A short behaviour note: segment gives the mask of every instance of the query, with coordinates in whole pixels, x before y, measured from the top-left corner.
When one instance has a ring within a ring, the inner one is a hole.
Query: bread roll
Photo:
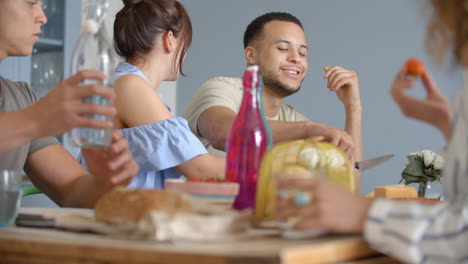
[[[189,201],[185,200],[181,195],[176,193],[162,190],[142,189],[126,189],[122,187],[118,187],[103,195],[96,204],[95,209],[95,218],[98,220],[113,223],[137,223],[148,215],[152,210],[163,211],[170,215],[180,212],[193,212],[192,207]]]

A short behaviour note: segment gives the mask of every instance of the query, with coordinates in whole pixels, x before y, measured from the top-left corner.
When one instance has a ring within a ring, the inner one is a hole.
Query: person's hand
[[[405,91],[413,86],[414,82],[414,78],[407,77],[407,69],[405,64],[396,77],[391,88],[391,94],[394,100],[399,106],[404,115],[430,124],[438,128],[445,135],[446,139],[449,139],[451,131],[450,103],[444,95],[438,90],[437,86],[430,76],[426,71],[421,77],[424,86],[427,94],[426,98],[420,99],[406,94]]]
[[[322,137],[324,141],[328,142],[340,148],[346,155],[350,161],[353,161],[353,158],[355,150],[355,145],[353,140],[351,136],[345,131],[320,123],[310,122],[308,126],[308,138],[320,138]]]
[[[107,106],[92,104],[86,104],[81,101],[85,97],[97,95],[102,96],[110,100],[114,100],[115,94],[111,89],[102,85],[91,85],[79,86],[80,83],[87,79],[93,79],[99,81],[105,80],[105,75],[98,71],[92,70],[85,70],[74,75],[68,79],[61,82],[48,93],[45,97],[40,100],[30,108],[31,119],[36,121],[39,136],[54,136],[62,134],[74,128],[79,127],[106,129],[112,127],[112,121],[100,121],[88,117],[84,117],[85,114],[94,114],[110,116],[115,115],[116,111],[113,106]]]
[[[290,179],[279,182],[278,189],[298,189],[306,192],[310,192],[310,202],[304,205],[296,205],[293,198],[277,198],[277,214],[280,220],[286,220],[291,217],[299,217],[300,221],[293,228],[301,230],[322,230],[334,233],[362,233],[367,215],[372,203],[372,200],[358,194],[352,193],[324,178],[298,178],[294,179]]]
[[[335,92],[337,96],[346,108],[361,107],[359,85],[358,77],[356,72],[337,66],[331,67],[325,66],[323,69],[325,73],[323,78],[327,80],[327,87],[330,91]]]
[[[115,130],[112,135],[112,141],[110,146],[104,149],[94,148],[82,148],[83,157],[84,157],[88,168],[90,172],[95,178],[99,186],[105,187],[115,185],[127,185],[137,173],[139,168],[138,164],[133,159],[133,157],[128,147],[128,141],[122,136],[122,132],[119,130]]]

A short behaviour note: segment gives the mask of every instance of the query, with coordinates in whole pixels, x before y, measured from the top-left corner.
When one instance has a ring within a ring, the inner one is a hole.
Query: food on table
[[[391,185],[389,186],[379,186],[374,188],[374,197],[377,198],[381,197],[382,198],[416,198],[417,196],[416,188],[403,185]]]
[[[122,187],[117,187],[102,196],[98,201],[95,207],[95,217],[97,220],[112,223],[137,223],[148,215],[151,211],[155,210],[164,212],[170,215],[181,212],[191,212],[193,211],[191,203],[187,201],[179,194],[163,190],[145,189],[126,189]]]
[[[274,145],[263,158],[258,180],[255,213],[255,220],[256,224],[260,224],[265,221],[275,220],[276,216],[275,211],[276,196],[279,194],[285,197],[293,196],[302,190],[295,189],[281,190],[277,190],[275,181],[293,178],[302,178],[325,177],[336,183],[341,185],[351,191],[354,191],[354,181],[353,170],[345,154],[337,147],[329,143],[309,139],[284,142]]]
[[[220,208],[230,209],[236,196],[239,192],[239,185],[237,182],[217,181],[213,179],[210,179],[202,181],[196,181],[180,179],[165,179],[165,189],[168,190],[175,191],[190,195],[192,197],[203,199],[211,205],[216,206]]]
[[[406,61],[406,66],[408,74],[415,77],[419,77],[423,75],[425,73],[425,69],[424,64],[423,62],[419,60],[414,58],[411,58]]]

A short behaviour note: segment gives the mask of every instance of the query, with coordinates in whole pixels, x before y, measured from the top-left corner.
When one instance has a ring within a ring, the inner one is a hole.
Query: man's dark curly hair
[[[260,16],[255,19],[248,25],[244,34],[244,49],[250,44],[257,39],[261,37],[265,24],[271,21],[280,21],[291,22],[298,25],[303,30],[302,24],[298,18],[294,16],[289,13],[283,12],[271,12]]]

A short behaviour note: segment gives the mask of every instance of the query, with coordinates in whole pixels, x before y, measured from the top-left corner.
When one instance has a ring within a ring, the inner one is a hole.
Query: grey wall
[[[193,43],[185,62],[184,69],[189,77],[182,77],[178,83],[178,110],[180,114],[198,87],[207,79],[217,76],[241,76],[245,67],[242,44],[243,31],[248,23],[257,16],[270,11],[287,11],[297,16],[303,22],[309,46],[309,72],[299,93],[286,100],[311,119],[341,128],[344,126],[344,112],[340,103],[334,94],[327,91],[321,68],[326,65],[338,65],[355,70],[359,73],[363,111],[363,130],[366,158],[389,153],[397,154],[394,159],[379,167],[366,172],[363,177],[362,193],[372,192],[374,186],[397,183],[406,162],[405,157],[408,153],[423,149],[430,149],[438,151],[445,145],[442,135],[430,126],[405,118],[389,95],[389,87],[400,65],[409,57],[413,56],[424,60],[442,90],[449,98],[453,98],[457,90],[462,87],[462,75],[460,71],[451,71],[439,68],[432,64],[424,49],[425,26],[427,19],[425,15],[425,0],[394,0],[390,1],[376,0],[329,0],[325,1],[309,0],[293,0],[289,1],[267,0],[248,1],[244,0],[180,0],[185,6],[192,20],[194,32]],[[417,85],[412,93],[418,96],[424,96],[422,85]]]

